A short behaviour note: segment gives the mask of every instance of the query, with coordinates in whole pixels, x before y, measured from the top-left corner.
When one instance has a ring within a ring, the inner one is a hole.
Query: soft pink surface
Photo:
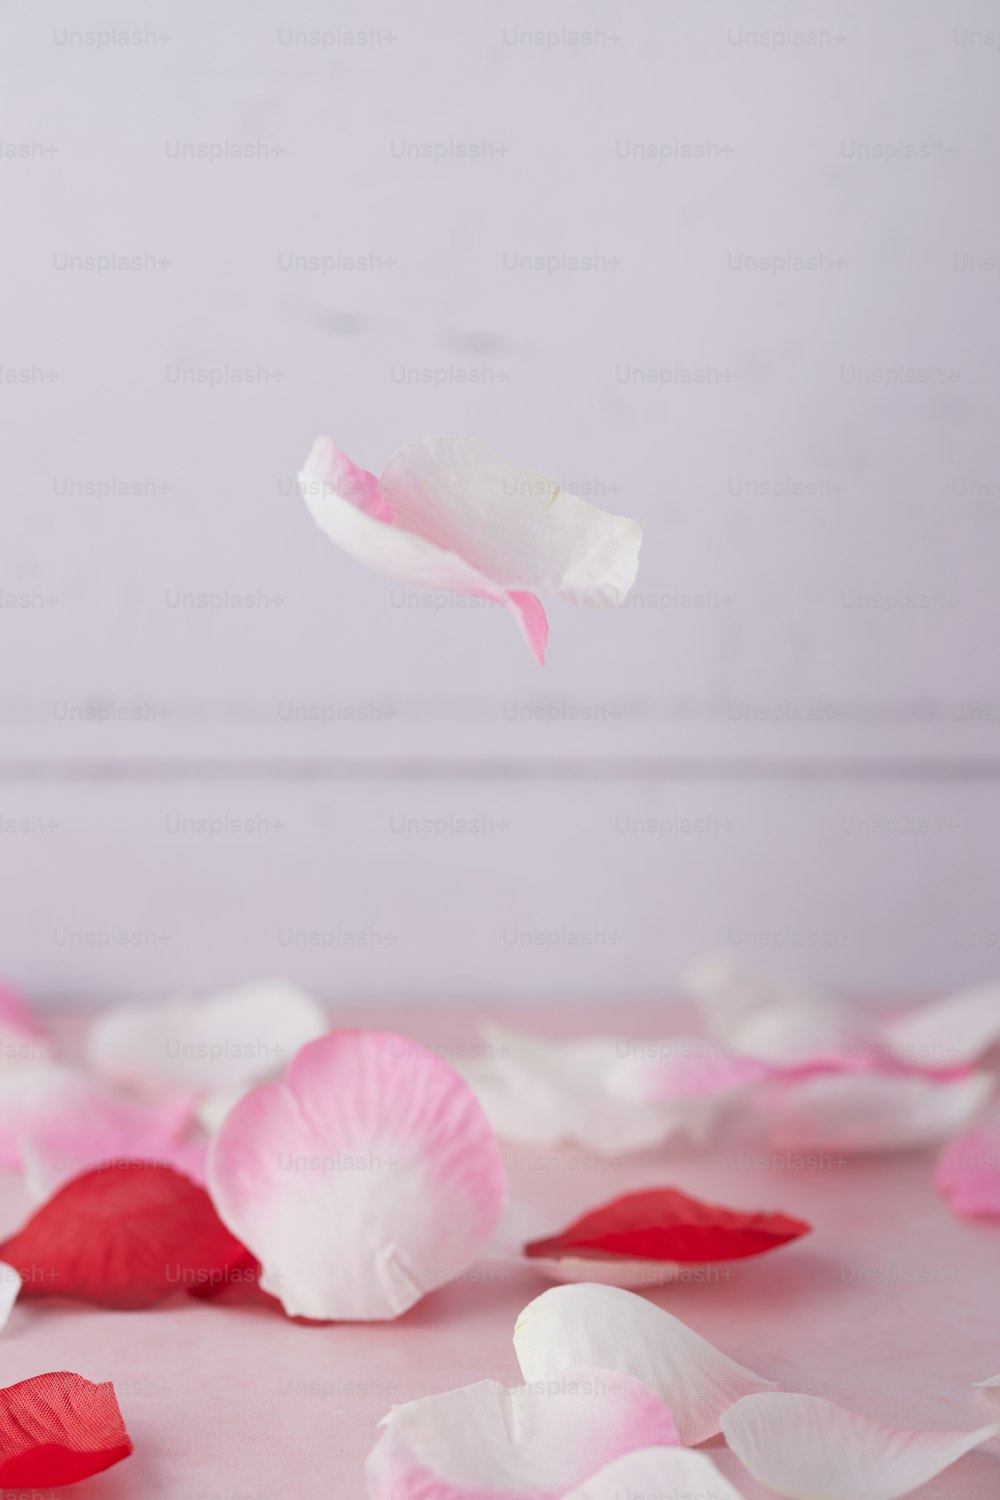
[[[530,1201],[553,1227],[613,1194],[662,1183],[737,1207],[784,1210],[812,1221],[815,1234],[773,1255],[720,1269],[714,1280],[677,1281],[650,1296],[736,1359],[793,1390],[822,1395],[895,1427],[960,1428],[983,1420],[969,1383],[996,1375],[1000,1366],[1000,1319],[996,1296],[1000,1226],[960,1221],[934,1190],[932,1151],[844,1163],[829,1154],[807,1169],[784,1165],[757,1140],[727,1135],[705,1150],[674,1144],[608,1165],[577,1151],[507,1150],[514,1196]],[[93,1381],[112,1379],[137,1452],[127,1463],[68,1492],[85,1500],[288,1500],[362,1500],[364,1458],[389,1405],[493,1376],[514,1385],[520,1378],[511,1343],[515,1315],[548,1284],[532,1267],[477,1267],[391,1325],[301,1326],[265,1309],[205,1304],[181,1297],[153,1312],[114,1314],[68,1303],[18,1304],[3,1337],[4,1385],[47,1369],[72,1368]],[[690,1029],[690,1016],[609,1008],[517,1017],[517,1022],[561,1036],[603,1030],[640,1037]],[[369,1008],[342,1021],[407,1032],[458,1061],[475,1039],[474,1025],[465,1018]],[[1000,1446],[969,1454],[918,1493],[921,1500],[992,1500],[1000,1490]],[[0,1234],[15,1228],[31,1206],[18,1178],[0,1176]],[[720,1445],[710,1453],[750,1500],[768,1495]]]

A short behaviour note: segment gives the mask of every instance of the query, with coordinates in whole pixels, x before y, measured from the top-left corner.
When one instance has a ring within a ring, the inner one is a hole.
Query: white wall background
[[[997,672],[1000,25],[993,5],[899,0],[819,6],[691,0],[385,3],[6,0],[0,9],[2,424],[0,968],[36,993],[83,1002],[285,971],[331,995],[476,1001],[658,996],[705,946],[766,958],[853,991],[929,991],[997,968],[1000,693]],[[376,471],[400,442],[433,430],[479,435],[646,527],[638,595],[612,616],[552,607],[549,667],[537,670],[508,619],[490,607],[432,609],[335,554],[294,495],[293,473],[319,431]],[[590,269],[523,270],[518,257],[593,258]],[[190,601],[227,590],[259,600],[252,610]],[[747,269],[751,257],[807,257],[805,268]],[[100,256],[140,257],[141,269],[87,270]]]

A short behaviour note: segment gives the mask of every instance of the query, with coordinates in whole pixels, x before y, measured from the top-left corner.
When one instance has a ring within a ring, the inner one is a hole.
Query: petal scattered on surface
[[[211,1146],[208,1173],[211,1192],[224,1220],[263,1265],[261,1288],[279,1297],[287,1313],[319,1320],[393,1318],[464,1271],[477,1256],[500,1220],[507,1180],[498,1143],[469,1086],[433,1052],[406,1038],[382,1033],[341,1031],[309,1044],[295,1057],[281,1084],[265,1085],[246,1096],[227,1114]]]
[[[510,1389],[490,1380],[395,1407],[383,1421],[381,1435],[367,1462],[369,1500],[557,1500],[616,1458],[635,1449],[677,1443],[672,1414],[642,1383],[603,1369],[569,1370],[538,1384]]]
[[[41,1374],[0,1390],[0,1489],[41,1490],[71,1484],[106,1469],[125,1458],[133,1451],[111,1383],[93,1384],[77,1374],[63,1371]]]
[[[894,1053],[911,1066],[942,1070],[971,1065],[1000,1041],[1000,984],[993,983],[974,987],[936,1001],[913,1007],[903,1015],[885,1024],[884,1032],[887,1043]]]
[[[98,1154],[106,1159],[124,1154],[151,1152],[173,1141],[191,1116],[191,1099],[187,1096],[166,1097],[154,1104],[140,1105],[115,1095],[83,1073],[66,1066],[54,1064],[0,1075],[0,1167],[17,1170],[23,1163],[25,1143],[41,1139],[49,1150],[67,1162]]]
[[[698,1005],[708,1036],[733,1052],[782,1068],[824,1065],[832,1067],[864,1066],[872,1050],[878,1047],[878,1031],[874,1021],[857,1006],[846,1005],[786,976],[761,973],[721,956],[702,960],[685,975],[685,988]]]
[[[728,1445],[755,1478],[779,1494],[798,1500],[894,1500],[934,1478],[966,1453],[1000,1432],[1000,1423],[969,1432],[922,1432],[890,1428],[816,1396],[770,1392],[744,1397],[723,1416],[722,1425]]]
[[[772,1141],[780,1147],[863,1153],[934,1145],[964,1128],[987,1103],[995,1084],[987,1074],[974,1074],[943,1082],[913,1074],[853,1073],[822,1075],[777,1087],[769,1106],[769,1125]]]
[[[89,1031],[87,1043],[89,1061],[96,1070],[119,1084],[155,1087],[169,1085],[202,1091],[232,1089],[279,1073],[303,1045],[329,1030],[329,1017],[321,1005],[300,987],[282,979],[263,979],[199,998],[179,997],[165,1002],[117,1007],[96,1018]]]
[[[226,1267],[245,1258],[245,1249],[223,1226],[206,1191],[167,1165],[123,1160],[75,1177],[34,1213],[23,1228],[0,1246],[0,1255],[23,1277],[25,1297],[64,1296],[122,1310],[151,1307],[180,1290],[221,1275]]]
[[[1000,1115],[991,1115],[977,1126],[953,1140],[944,1149],[937,1163],[936,1180],[939,1190],[948,1197],[955,1212],[965,1218],[1000,1219]]]
[[[655,1447],[635,1451],[614,1461],[561,1500],[744,1500],[739,1492],[723,1475],[707,1455],[684,1448]]]
[[[524,1245],[527,1257],[626,1257],[630,1259],[698,1263],[739,1259],[759,1255],[809,1233],[811,1225],[781,1213],[746,1212],[709,1204],[674,1189],[660,1188],[625,1194],[586,1213],[558,1233]]]
[[[64,1139],[49,1140],[44,1131],[39,1130],[22,1141],[23,1174],[29,1195],[37,1202],[44,1202],[66,1183],[84,1173],[125,1158],[168,1165],[203,1186],[206,1180],[207,1160],[207,1142],[203,1140],[188,1142],[173,1142],[137,1151],[133,1142],[117,1134],[110,1140],[99,1137],[80,1137],[66,1154]]]
[[[487,1044],[487,1060],[464,1070],[499,1137],[514,1145],[544,1147],[573,1143],[607,1157],[650,1148],[679,1133],[701,1142],[706,1137],[725,1104],[719,1096],[684,1097],[647,1103],[631,1098],[620,1089],[622,1050],[634,1045],[612,1037],[594,1037],[556,1042],[492,1023],[481,1027]]]
[[[551,1288],[528,1305],[517,1320],[513,1343],[523,1375],[530,1384],[557,1376],[561,1370],[588,1366],[614,1370],[640,1381],[661,1398],[673,1414],[682,1443],[695,1445],[719,1432],[722,1413],[742,1396],[767,1389],[773,1384],[733,1361],[688,1326],[643,1297],[619,1288],[588,1283]]]

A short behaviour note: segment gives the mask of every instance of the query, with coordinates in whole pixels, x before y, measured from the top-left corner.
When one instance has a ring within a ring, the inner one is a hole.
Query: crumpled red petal
[[[741,1259],[761,1254],[809,1233],[810,1224],[781,1213],[744,1212],[706,1203],[675,1189],[665,1188],[629,1193],[589,1211],[557,1234],[525,1244],[524,1252],[529,1258],[586,1257],[623,1257],[691,1263]]]
[[[111,1383],[95,1384],[70,1371],[44,1373],[0,1390],[0,1489],[40,1490],[74,1483],[108,1468],[130,1455],[133,1450]]]
[[[166,1164],[141,1161],[116,1161],[83,1173],[58,1190],[0,1250],[0,1258],[16,1268],[24,1280],[22,1296],[65,1296],[123,1310],[151,1307],[174,1293],[218,1278],[228,1266],[241,1262],[248,1252],[223,1225],[206,1190]]]

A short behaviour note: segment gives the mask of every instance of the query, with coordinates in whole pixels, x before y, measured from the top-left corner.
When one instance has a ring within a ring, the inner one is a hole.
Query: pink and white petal
[[[398,526],[459,557],[504,590],[554,594],[576,604],[605,607],[621,605],[635,581],[642,535],[638,521],[606,512],[564,490],[551,475],[510,461],[479,440],[455,436],[431,436],[406,444],[393,455],[379,479],[380,494],[393,511]]]
[[[744,1500],[706,1454],[684,1448],[652,1447],[635,1451],[617,1459],[565,1496],[561,1500],[643,1500],[725,1500]]]
[[[722,1427],[728,1444],[755,1479],[780,1494],[798,1500],[893,1500],[928,1482],[971,1450],[1000,1432],[998,1423],[969,1432],[925,1432],[891,1428],[816,1396],[773,1392],[745,1397],[723,1416]]]
[[[640,1447],[676,1444],[677,1436],[669,1410],[641,1383],[599,1368],[565,1371],[551,1381],[511,1389],[491,1380],[394,1407],[381,1424],[382,1432],[366,1463],[369,1500],[557,1500],[617,1457]]]
[[[883,1025],[885,1040],[892,1052],[909,1066],[945,1070],[972,1065],[1000,1041],[1000,983],[976,986],[939,1000],[916,1007]]]
[[[643,1103],[617,1093],[616,1077],[625,1044],[612,1036],[559,1041],[544,1039],[488,1022],[482,1029],[487,1043],[488,1061],[465,1070],[496,1131],[505,1141],[526,1146],[552,1146],[572,1142],[607,1157],[650,1148],[679,1133],[699,1141],[706,1137],[722,1106],[718,1100],[705,1097]]]
[[[26,999],[20,992],[8,984],[0,983],[0,1030],[19,1034],[26,1037],[44,1038],[45,1032]]]
[[[962,1217],[1000,1219],[1000,1116],[994,1115],[952,1141],[944,1148],[936,1167],[936,1183],[939,1190],[948,1197],[955,1212]]]
[[[22,1140],[22,1156],[25,1185],[30,1196],[35,1202],[45,1202],[65,1183],[96,1167],[120,1160],[143,1160],[171,1166],[201,1186],[205,1186],[207,1163],[207,1145],[204,1141],[174,1142],[141,1146],[135,1139],[118,1132],[102,1136],[78,1135],[67,1152],[65,1139],[52,1139],[45,1130],[40,1130]]]
[[[332,542],[353,559],[381,575],[419,588],[453,591],[489,600],[510,610],[536,659],[544,663],[548,623],[540,602],[524,590],[506,590],[459,555],[398,524],[392,508],[379,498],[380,509],[369,502],[365,508],[335,487],[340,464],[331,458],[331,453],[354,469],[327,438],[318,438],[299,476],[300,488],[316,524]],[[364,488],[352,483],[349,475],[347,485],[356,496]]]
[[[210,1148],[208,1182],[220,1217],[263,1265],[261,1288],[279,1298],[287,1313],[319,1320],[396,1318],[428,1292],[452,1280],[476,1259],[500,1219],[505,1195],[505,1172],[499,1146],[469,1087],[440,1057],[406,1038],[376,1032],[340,1031],[305,1046],[292,1061],[282,1083],[262,1086],[244,1097],[225,1118]]]
[[[931,1146],[963,1129],[983,1109],[994,1089],[994,1080],[985,1073],[940,1082],[920,1075],[869,1072],[819,1075],[802,1081],[776,1086],[768,1103],[770,1139],[779,1147],[862,1153]]]
[[[556,1377],[562,1369],[590,1366],[613,1370],[647,1385],[672,1412],[682,1444],[694,1446],[719,1432],[722,1414],[742,1396],[771,1388],[773,1384],[728,1357],[677,1318],[642,1297],[622,1289],[588,1283],[551,1288],[528,1305],[517,1320],[514,1337],[515,1351],[526,1382],[533,1383]]]
[[[276,1074],[303,1045],[328,1031],[330,1019],[323,1007],[299,986],[282,979],[266,978],[199,998],[179,997],[160,1003],[119,1006],[94,1020],[87,1037],[88,1060],[99,1073],[120,1084],[148,1087],[179,1086],[201,1091],[235,1087]]]
[[[810,1066],[843,1067],[864,1066],[877,1046],[877,1027],[859,1008],[844,1004],[786,976],[761,973],[722,956],[702,960],[685,975],[685,988],[697,1003],[709,1037],[733,1051],[782,1068]]]
[[[95,1081],[67,1066],[55,1064],[0,1076],[0,1168],[15,1170],[22,1166],[25,1143],[43,1136],[49,1150],[68,1160],[81,1151],[98,1151],[107,1157],[131,1157],[173,1141],[191,1118],[191,1099],[186,1096],[166,1096],[154,1104],[140,1105],[112,1094]]]
[[[630,1055],[622,1058],[609,1080],[609,1086],[615,1094],[638,1102],[715,1096],[733,1092],[774,1076],[774,1068],[768,1064],[721,1047],[702,1038],[679,1037],[644,1043],[626,1043]]]
[[[12,1266],[0,1260],[0,1330],[6,1326],[13,1308],[22,1288],[23,1283],[19,1272]]]

